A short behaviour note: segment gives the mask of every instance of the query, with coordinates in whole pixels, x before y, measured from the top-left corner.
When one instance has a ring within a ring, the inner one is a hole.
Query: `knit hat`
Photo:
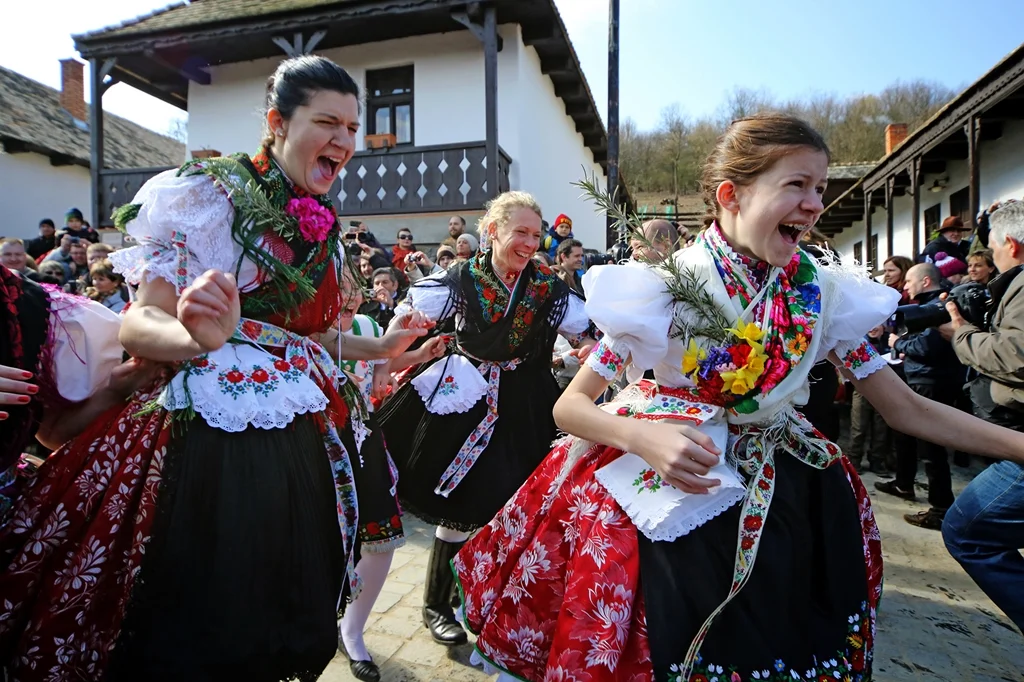
[[[479,243],[477,239],[472,234],[464,233],[456,239],[456,245],[460,241],[465,241],[469,244],[471,248],[473,253],[477,252],[479,248]]]
[[[53,220],[48,218],[43,218],[39,223],[39,227],[46,225],[52,228],[56,228]]]
[[[957,258],[948,255],[944,252],[936,253],[935,264],[944,278],[959,274],[965,274],[968,270],[967,264]]]
[[[443,255],[447,255],[452,258],[456,256],[455,251],[451,246],[445,245],[441,245],[437,250],[435,260],[439,260]]]
[[[65,221],[76,219],[80,221],[84,221],[84,216],[81,210],[77,208],[72,208],[68,210],[65,216]]]
[[[942,223],[939,229],[939,234],[951,230],[964,230],[964,225],[961,219],[957,216],[948,216]]]
[[[552,226],[552,229],[557,229],[560,224],[564,223],[568,225],[571,229],[572,225],[572,221],[567,215],[563,214],[559,214],[556,218]]]

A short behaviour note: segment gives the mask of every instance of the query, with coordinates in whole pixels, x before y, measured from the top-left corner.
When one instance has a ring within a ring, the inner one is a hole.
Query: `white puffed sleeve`
[[[817,354],[816,361],[822,361],[831,351],[835,351],[842,365],[858,379],[863,379],[888,364],[866,340],[866,334],[873,328],[883,324],[893,315],[900,299],[900,292],[861,275],[843,270],[842,266],[820,267],[819,278],[822,284],[822,312],[824,319],[822,343]]]
[[[103,305],[81,297],[73,296],[54,290],[48,292],[50,299],[50,324],[52,343],[53,371],[57,389],[61,396],[67,400],[77,402],[87,399],[106,385],[111,373],[122,361],[123,350],[118,340],[121,318]]]
[[[557,329],[561,335],[569,337],[577,337],[585,333],[590,328],[590,320],[588,316],[584,300],[573,293],[568,296],[565,313]]]
[[[450,288],[441,282],[448,272],[442,271],[430,275],[419,280],[409,287],[406,297],[396,306],[395,311],[396,316],[415,311],[421,312],[435,322],[440,322],[455,314],[457,306],[450,303],[452,296]]]
[[[588,270],[582,281],[586,296],[585,309],[588,317],[604,335],[587,359],[587,365],[606,379],[613,379],[622,369],[627,359],[640,370],[651,369],[663,359],[668,351],[668,335],[672,317],[672,301],[663,278],[646,266],[634,264],[597,266]]]
[[[249,290],[258,286],[258,272],[255,263],[241,259],[242,248],[232,237],[234,210],[226,193],[205,174],[178,177],[176,170],[168,170],[147,181],[132,202],[142,205],[137,216],[126,225],[127,234],[138,242],[137,246],[115,252],[109,255],[116,271],[122,274],[130,284],[139,285],[145,272],[148,281],[160,277],[175,285],[180,291],[207,270],[215,269],[234,274],[240,264],[242,268],[237,271],[240,290]]]

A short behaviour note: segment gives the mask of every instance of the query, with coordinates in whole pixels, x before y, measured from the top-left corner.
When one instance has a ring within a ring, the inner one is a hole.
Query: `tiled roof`
[[[125,21],[120,24],[83,34],[74,38],[114,38],[170,30],[182,30],[194,26],[233,21],[239,19],[293,12],[311,8],[350,3],[354,0],[195,0],[188,4],[180,3]]]
[[[0,139],[16,140],[32,147],[72,159],[80,165],[89,165],[91,148],[88,127],[74,121],[71,115],[61,107],[59,91],[13,71],[0,67]],[[167,136],[162,135],[105,111],[104,118],[105,148],[104,160],[106,168],[123,168],[173,166],[181,164],[185,158],[185,145]]]
[[[829,180],[858,180],[875,167],[876,162],[860,163],[834,164],[828,167],[828,176]]]

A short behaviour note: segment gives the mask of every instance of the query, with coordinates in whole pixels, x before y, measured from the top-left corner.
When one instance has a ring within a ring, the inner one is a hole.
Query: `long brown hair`
[[[806,122],[794,116],[776,113],[765,113],[733,121],[720,137],[704,165],[701,180],[702,191],[707,210],[704,221],[706,227],[718,218],[719,207],[716,196],[718,186],[725,181],[730,181],[739,186],[747,186],[753,183],[759,175],[771,168],[779,159],[800,147],[809,148],[823,152],[830,158],[830,152],[824,138]]]
[[[905,256],[895,255],[897,256],[891,256],[884,261],[883,265],[891,263],[897,267],[901,271],[901,275],[898,289],[902,292],[902,287],[906,280],[906,275],[909,270],[914,264],[912,260]]]

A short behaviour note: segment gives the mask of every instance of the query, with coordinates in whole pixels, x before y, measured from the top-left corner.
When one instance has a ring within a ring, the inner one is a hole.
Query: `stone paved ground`
[[[903,521],[902,514],[925,508],[923,501],[914,504],[874,492],[875,475],[865,474],[865,483],[871,491],[882,536],[886,570],[884,595],[879,619],[875,669],[877,682],[1022,682],[1024,678],[1024,640],[1004,615],[981,592],[944,549],[939,533],[913,527]],[[434,644],[420,623],[424,572],[432,539],[432,529],[407,516],[408,544],[397,552],[391,573],[368,625],[367,645],[380,665],[384,682],[479,682],[489,678],[469,666],[470,645],[450,650]],[[325,682],[347,682],[352,679],[346,659],[339,654],[321,678]],[[970,477],[954,466],[956,490],[962,489]],[[921,501],[927,493],[918,489],[918,496]],[[917,480],[924,481],[923,466]]]

